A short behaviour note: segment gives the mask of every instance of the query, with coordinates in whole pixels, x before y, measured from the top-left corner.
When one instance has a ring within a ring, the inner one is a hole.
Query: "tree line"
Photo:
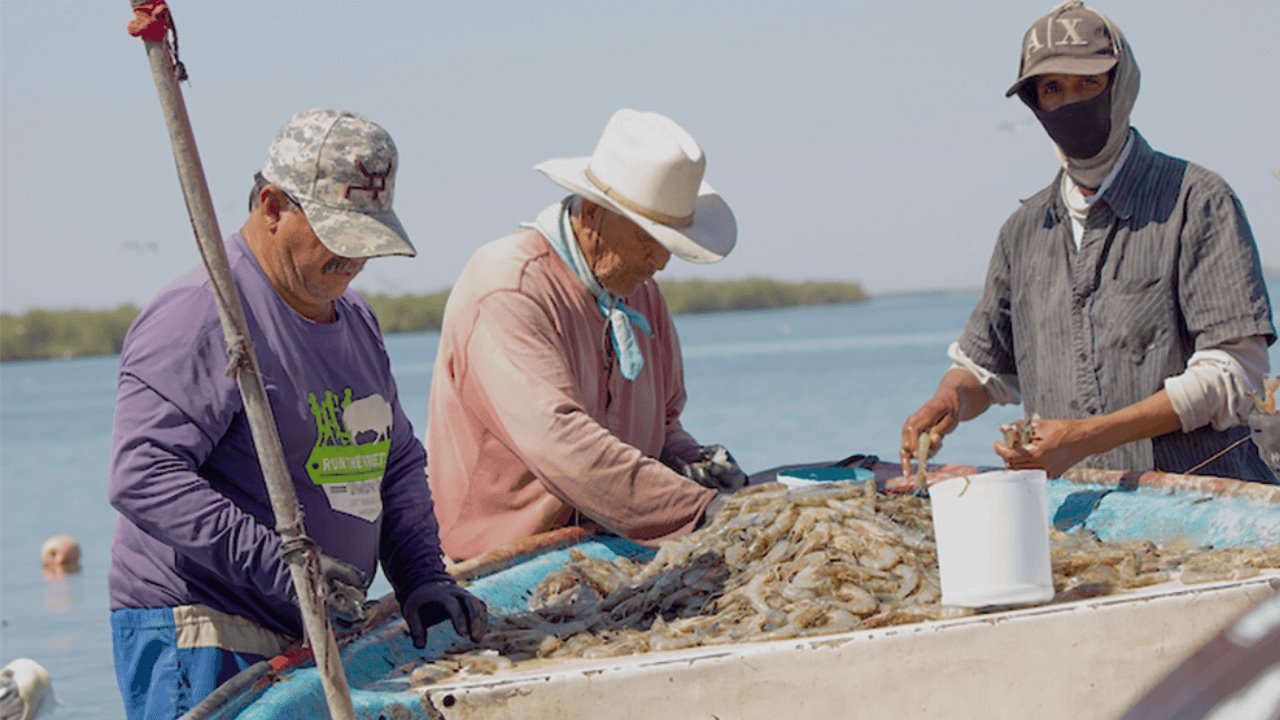
[[[0,313],[0,361],[23,360],[118,354],[126,331],[140,310],[130,304],[107,310],[53,310],[33,309],[21,314]],[[672,314],[699,313],[855,302],[869,298],[859,283],[841,282],[784,282],[760,278],[728,281],[686,280],[666,280],[659,282]],[[403,295],[365,294],[385,333],[440,330],[448,290],[424,295]]]

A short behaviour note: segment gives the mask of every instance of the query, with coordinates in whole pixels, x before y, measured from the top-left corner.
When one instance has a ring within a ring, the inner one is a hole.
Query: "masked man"
[[[1005,95],[1017,95],[1038,119],[1053,142],[1062,169],[1049,186],[1026,200],[1002,227],[990,265],[983,295],[950,355],[954,361],[933,397],[903,423],[901,452],[904,470],[923,433],[930,433],[934,448],[959,422],[979,416],[991,403],[1022,403],[1036,419],[1030,443],[994,446],[1009,468],[1044,467],[1052,478],[1078,463],[1109,469],[1198,473],[1270,482],[1272,477],[1248,438],[1249,393],[1259,394],[1268,368],[1267,346],[1276,338],[1255,243],[1239,200],[1222,178],[1200,166],[1154,151],[1128,121],[1139,87],[1139,70],[1128,42],[1110,19],[1078,2],[1065,2],[1034,23],[1024,35],[1018,78]]]

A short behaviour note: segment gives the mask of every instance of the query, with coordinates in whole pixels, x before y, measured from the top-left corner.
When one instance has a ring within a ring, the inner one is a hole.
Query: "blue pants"
[[[172,720],[184,714],[212,692],[216,687],[247,667],[266,658],[252,653],[235,652],[216,647],[178,647],[173,608],[119,609],[111,612],[114,665],[128,720]]]

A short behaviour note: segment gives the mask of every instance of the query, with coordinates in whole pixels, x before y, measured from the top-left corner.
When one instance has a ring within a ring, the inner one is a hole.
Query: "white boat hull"
[[[1118,717],[1164,675],[1248,608],[1273,594],[1280,585],[1280,570],[1250,580],[1189,586],[1172,583],[1124,594],[1057,605],[806,639],[712,647],[593,661],[558,661],[553,665],[423,690],[430,704],[448,719],[559,718],[563,720],[609,718],[845,718],[1027,718],[1075,720]]]

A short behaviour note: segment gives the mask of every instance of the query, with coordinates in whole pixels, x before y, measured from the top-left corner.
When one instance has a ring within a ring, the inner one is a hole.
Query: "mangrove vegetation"
[[[0,361],[118,354],[127,329],[139,311],[135,306],[125,305],[109,310],[53,310],[33,309],[21,314],[0,313]],[[660,280],[660,286],[673,314],[700,313],[865,301],[868,297],[859,284],[839,282],[789,282],[755,278],[729,281],[688,280]],[[399,295],[365,294],[385,333],[432,331],[440,328],[448,291],[422,295]]]

